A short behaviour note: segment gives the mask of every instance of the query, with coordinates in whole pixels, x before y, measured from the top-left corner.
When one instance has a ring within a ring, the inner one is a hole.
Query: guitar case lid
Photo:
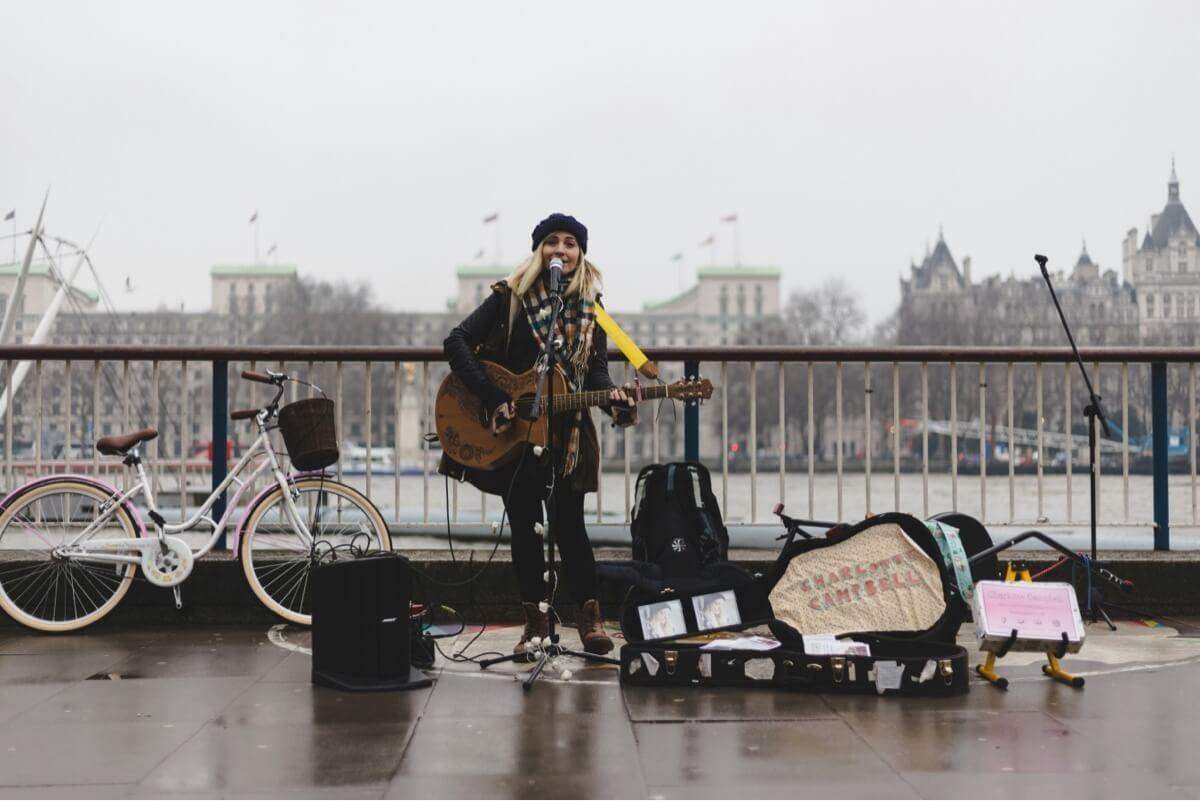
[[[628,643],[664,641],[722,630],[741,630],[765,623],[786,648],[803,650],[802,634],[830,634],[868,641],[953,643],[968,610],[946,568],[934,537],[924,523],[906,514],[890,513],[831,530],[824,538],[799,541],[786,548],[765,575],[753,576],[741,570],[691,584],[679,582],[652,593],[640,587],[621,611],[621,629]],[[719,596],[723,603],[709,608]]]
[[[910,515],[890,513],[869,518],[855,525],[835,528],[825,538],[800,541],[786,548],[762,580],[773,615],[771,630],[784,643],[800,643],[802,634],[862,635],[952,643],[968,611],[945,567],[938,546],[925,524]]]

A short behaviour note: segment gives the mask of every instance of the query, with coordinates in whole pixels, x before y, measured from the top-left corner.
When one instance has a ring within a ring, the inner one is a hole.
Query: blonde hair
[[[581,253],[581,261],[572,274],[564,296],[581,296],[594,302],[602,287],[601,270]],[[546,266],[542,254],[543,240],[527,259],[519,264],[506,280],[515,297],[522,298],[540,277]]]

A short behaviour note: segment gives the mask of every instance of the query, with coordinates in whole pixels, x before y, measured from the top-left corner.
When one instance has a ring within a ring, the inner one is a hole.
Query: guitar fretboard
[[[597,390],[555,395],[552,400],[551,413],[563,411],[572,411],[610,404],[609,394],[611,390]],[[662,384],[641,388],[641,400],[644,401],[670,397],[671,385]],[[532,398],[524,398],[516,403],[523,410],[531,410],[534,404]],[[547,399],[543,398],[541,404],[545,408]],[[633,390],[627,390],[631,395]]]

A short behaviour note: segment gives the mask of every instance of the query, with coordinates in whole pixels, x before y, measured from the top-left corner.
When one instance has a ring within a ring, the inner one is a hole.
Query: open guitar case
[[[668,588],[656,594],[638,593],[623,608],[620,621],[626,643],[621,650],[620,681],[630,685],[760,687],[815,692],[932,696],[958,695],[969,691],[968,653],[956,643],[956,634],[970,612],[943,560],[938,544],[926,524],[906,514],[890,513],[830,530],[825,537],[790,543],[764,575],[731,574],[728,585],[715,589],[710,585],[698,592]],[[766,625],[781,645],[770,650],[703,649],[705,636],[717,631],[740,631]],[[701,613],[715,593],[735,601],[736,619],[719,626]],[[828,638],[864,644],[871,655],[828,654]],[[981,525],[974,534],[988,535]],[[982,566],[982,577],[992,578]]]

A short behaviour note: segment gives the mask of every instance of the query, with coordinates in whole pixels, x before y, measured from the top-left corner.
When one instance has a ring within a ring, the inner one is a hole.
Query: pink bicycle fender
[[[230,548],[230,558],[239,559],[240,542],[247,519],[252,510],[271,492],[278,489],[278,484],[272,484],[260,491],[247,505],[234,531]],[[297,473],[292,475],[293,480],[313,477],[335,478],[322,470]],[[240,494],[240,487],[230,502],[235,504]]]
[[[41,485],[59,480],[68,479],[92,486],[119,497],[122,493],[118,488],[91,477],[75,474],[56,474],[36,479],[9,492],[0,502],[0,513],[8,508],[9,504],[20,495]],[[135,506],[127,499],[123,504],[138,528],[139,536],[146,536],[146,528],[139,512]]]

